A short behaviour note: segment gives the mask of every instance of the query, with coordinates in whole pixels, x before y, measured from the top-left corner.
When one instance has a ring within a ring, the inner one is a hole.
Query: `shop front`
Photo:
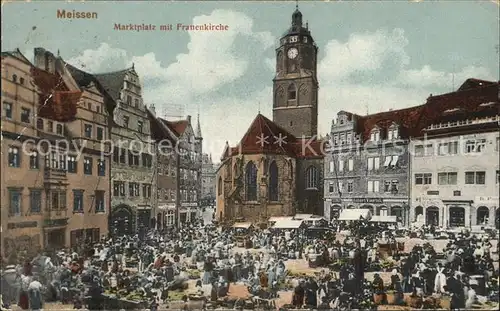
[[[125,204],[121,204],[114,208],[111,215],[110,220],[110,233],[115,236],[121,236],[132,235],[135,233],[136,223],[136,216],[134,210],[130,206]]]
[[[397,222],[405,226],[409,224],[409,218],[410,212],[408,202],[406,199],[382,198],[371,198],[362,197],[358,198],[349,198],[343,199],[344,204],[347,208],[362,209],[367,209],[371,211],[372,215],[377,216],[396,216]]]

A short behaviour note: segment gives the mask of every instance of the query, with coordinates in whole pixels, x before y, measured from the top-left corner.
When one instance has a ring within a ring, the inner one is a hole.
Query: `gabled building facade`
[[[112,105],[105,92],[97,85],[81,85],[75,81],[62,58],[40,48],[36,48],[34,64],[30,63],[20,52],[2,53],[2,101],[4,112],[2,116],[2,149],[6,150],[1,166],[5,169],[2,175],[2,202],[8,202],[2,209],[2,228],[11,228],[7,232],[2,230],[2,246],[5,253],[14,253],[18,250],[33,250],[44,248],[76,247],[86,241],[97,241],[108,233],[109,189],[109,146],[97,138],[99,132],[105,140],[107,122],[106,105]],[[33,185],[26,185],[26,181],[33,181]]]
[[[177,121],[169,121],[164,119],[160,119],[163,124],[175,135],[176,142],[175,151],[179,154],[178,162],[179,170],[178,172],[179,176],[177,185],[178,189],[177,195],[178,199],[178,222],[180,225],[194,221],[201,215],[200,205],[201,189],[202,150],[202,139],[199,117],[196,129],[194,129],[191,116],[188,115],[186,119]]]
[[[217,168],[215,164],[213,163],[212,156],[208,154],[203,154],[202,159],[202,183],[201,200],[203,206],[213,206],[215,202],[216,184],[216,172]]]
[[[151,137],[149,119],[147,108],[142,99],[142,89],[140,80],[133,66],[124,70],[108,73],[94,74],[95,77],[116,103],[113,113],[113,122],[111,130],[111,139],[113,146],[113,152],[111,166],[112,200],[111,199],[110,233],[120,235],[138,233],[142,233],[153,225],[154,214],[152,213],[157,204],[157,196],[156,192],[157,174],[155,144]]]

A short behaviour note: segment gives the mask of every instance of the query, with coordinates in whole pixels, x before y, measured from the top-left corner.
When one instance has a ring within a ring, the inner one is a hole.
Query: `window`
[[[57,124],[56,127],[56,133],[59,135],[63,135],[63,126],[61,124]]]
[[[414,153],[415,157],[423,157],[424,155],[424,146],[422,145],[415,145],[414,148]]]
[[[307,37],[303,37],[303,42],[306,43],[308,42],[307,38],[308,39]]]
[[[92,175],[92,158],[88,157],[84,157],[84,174],[88,175]]]
[[[418,185],[428,185],[432,184],[432,173],[417,173],[419,174],[415,174],[415,184]]]
[[[256,201],[257,199],[257,168],[254,163],[251,161],[247,163],[245,170],[245,184],[246,190],[245,188],[246,200],[249,201]]]
[[[117,197],[120,196],[125,196],[125,183],[121,181],[113,181],[113,196]]]
[[[380,190],[380,183],[377,179],[376,181],[368,181],[367,184],[368,185],[367,189],[369,193],[378,193]]]
[[[315,166],[310,166],[306,171],[306,189],[317,189],[318,178],[318,174],[317,169]]]
[[[339,138],[341,146],[342,145],[346,144],[345,143],[345,134],[340,134],[340,138]]]
[[[105,212],[105,191],[97,190],[95,192],[95,212],[97,213],[101,213]]]
[[[37,129],[42,130],[44,129],[44,123],[43,119],[39,118],[38,118],[36,123],[37,127]]]
[[[344,161],[340,159],[339,160],[339,172],[343,172],[344,166]]]
[[[106,161],[101,159],[99,159],[98,162],[98,176],[105,176],[106,174],[105,169],[106,171]]]
[[[424,146],[424,154],[425,156],[429,156],[434,155],[434,149],[432,144],[428,144]]]
[[[119,149],[119,154],[120,154],[119,158],[119,162],[122,164],[125,164],[126,162],[126,150],[122,149]]]
[[[465,172],[465,184],[473,184],[484,185],[486,180],[484,171],[477,171],[475,172]]]
[[[67,172],[72,173],[77,173],[77,164],[76,157],[74,156],[68,156],[67,159]]]
[[[66,209],[66,192],[64,191],[54,191],[50,192],[50,209],[55,210],[59,210]]]
[[[92,125],[88,124],[85,124],[84,129],[84,131],[85,137],[90,138],[92,137]]]
[[[390,140],[394,140],[398,138],[399,132],[398,134],[398,129],[394,127],[390,127],[388,131],[388,135],[387,139]]]
[[[347,191],[348,193],[352,193],[353,191],[353,181],[348,181],[347,186]]]
[[[373,130],[370,135],[370,139],[372,142],[376,142],[380,140],[380,132],[377,130]]]
[[[139,101],[140,100],[136,99],[134,101],[134,105],[137,109],[139,106]]]
[[[38,169],[39,167],[39,155],[37,151],[32,151],[30,154],[30,169]]]
[[[97,135],[97,140],[103,140],[104,138],[104,131],[102,127],[97,127],[97,131],[96,135],[97,133],[96,137]]]
[[[496,140],[495,151],[499,151],[500,149],[500,137],[497,137]]]
[[[131,105],[132,103],[132,97],[129,95],[127,95],[127,105]]]
[[[73,190],[73,212],[76,213],[82,213],[84,212],[83,205],[83,190]]]
[[[146,198],[150,198],[151,196],[151,184],[143,184],[142,189],[143,193],[143,197]]]
[[[42,193],[41,190],[31,190],[30,193],[30,213],[40,213],[41,211],[41,197]]]
[[[465,146],[465,152],[468,153],[478,153],[483,152],[486,144],[486,139],[478,139],[476,140],[470,140],[466,141]]]
[[[8,157],[9,167],[16,167],[16,168],[20,167],[20,151],[18,147],[10,147],[8,151]]]
[[[341,195],[343,191],[343,182],[341,181],[337,181],[337,185],[339,194]]]
[[[152,155],[145,153],[144,153],[141,155],[142,159],[142,166],[145,167],[152,167]]]
[[[24,123],[30,123],[30,118],[31,110],[27,108],[21,108],[21,121]]]
[[[279,182],[278,167],[275,161],[274,161],[270,164],[269,171],[269,190],[268,188],[269,194],[269,200],[275,202],[273,201],[278,201],[279,197]]]
[[[124,127],[128,128],[129,124],[129,117],[127,116],[123,116],[123,127]]]
[[[391,182],[389,181],[385,181],[384,184],[384,192],[390,192],[391,186]]]
[[[334,184],[335,183],[331,182],[329,184],[329,192],[332,193],[334,192]]]
[[[398,188],[399,183],[398,180],[392,180],[391,183],[391,187],[390,192],[393,193],[397,193],[399,189]]]
[[[496,172],[496,184],[499,184],[500,182],[500,172],[498,169]]]
[[[386,167],[390,166],[390,165],[392,161],[392,156],[386,156],[385,159],[384,163],[384,167]]]
[[[353,171],[353,159],[349,159],[348,162],[348,169],[349,171]]]
[[[22,194],[20,189],[9,189],[9,216],[21,216],[21,202]]]
[[[296,100],[297,95],[296,90],[296,88],[294,84],[291,84],[288,88],[288,99],[289,101],[294,100]]]
[[[131,182],[130,184],[129,182],[129,196],[132,197],[136,197],[140,196],[139,187],[139,183],[135,183]]]
[[[290,37],[290,43],[293,43],[298,42],[298,36],[294,36]]]
[[[219,196],[222,195],[223,189],[223,184],[222,177],[219,177],[218,183],[217,192]]]
[[[329,170],[330,172],[334,172],[334,163],[335,162],[331,161],[329,163]]]
[[[137,122],[138,126],[138,132],[143,133],[143,122],[141,121],[139,121]]]
[[[352,141],[352,132],[351,134],[350,132],[346,134],[346,139],[347,143],[351,143]]]
[[[441,173],[438,173],[438,184],[441,185],[456,185],[457,183],[457,173],[455,172],[445,172]]]
[[[7,102],[3,102],[3,109],[4,114],[3,114],[6,118],[11,119],[12,119],[12,104]]]
[[[48,121],[47,131],[49,132],[53,132],[53,123],[52,121]]]
[[[12,75],[12,80],[15,84],[17,81],[17,75],[13,74],[15,75]]]

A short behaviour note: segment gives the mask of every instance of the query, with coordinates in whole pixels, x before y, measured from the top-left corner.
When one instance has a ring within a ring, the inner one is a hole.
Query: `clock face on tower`
[[[290,48],[287,53],[288,58],[293,59],[297,58],[298,52],[297,48]]]

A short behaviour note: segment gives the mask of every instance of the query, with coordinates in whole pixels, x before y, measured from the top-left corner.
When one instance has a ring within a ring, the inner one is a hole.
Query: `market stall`
[[[252,232],[253,228],[253,224],[249,222],[237,222],[233,224],[232,229],[236,243],[238,247],[243,247],[250,248],[252,247],[251,243],[251,239],[249,238]]]
[[[346,209],[342,210],[339,216],[338,221],[352,221],[369,220],[372,218],[372,214],[370,210],[368,209]]]

